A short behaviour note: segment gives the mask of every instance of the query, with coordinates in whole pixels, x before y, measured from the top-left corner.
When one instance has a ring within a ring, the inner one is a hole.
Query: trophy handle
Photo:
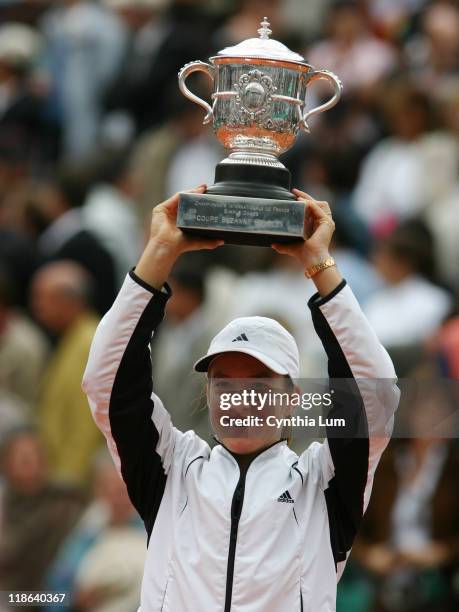
[[[328,110],[335,106],[339,100],[341,96],[343,86],[339,78],[333,73],[327,70],[315,70],[308,81],[308,85],[316,80],[322,79],[327,80],[333,85],[334,91],[334,95],[326,102],[321,105],[306,112],[302,116],[300,125],[308,134],[310,131],[308,121],[310,117]]]
[[[206,73],[212,81],[214,81],[215,73],[215,68],[209,64],[199,61],[194,61],[183,66],[178,74],[178,78],[179,88],[183,95],[187,98],[205,109],[207,113],[203,121],[203,124],[207,124],[213,120],[213,111],[211,106],[204,100],[203,100],[191,92],[187,87],[185,83],[186,80],[189,75],[194,72],[199,71]]]

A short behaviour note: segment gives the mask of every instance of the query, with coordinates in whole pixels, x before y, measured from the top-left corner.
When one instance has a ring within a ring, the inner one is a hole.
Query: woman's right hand
[[[224,244],[223,240],[186,235],[176,226],[177,212],[179,201],[179,193],[153,208],[149,241],[135,269],[135,273],[143,280],[154,287],[160,289],[166,280],[177,258],[184,252],[205,249],[213,249]],[[191,193],[205,193],[206,186],[202,185],[187,192]]]

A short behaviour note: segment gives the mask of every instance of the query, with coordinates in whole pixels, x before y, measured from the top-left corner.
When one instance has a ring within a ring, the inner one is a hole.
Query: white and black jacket
[[[314,441],[300,456],[291,451],[284,439],[261,452],[241,474],[236,458],[221,444],[211,448],[191,430],[183,434],[172,425],[169,414],[153,390],[149,341],[163,317],[170,291],[167,285],[160,291],[150,287],[130,271],[113,305],[98,325],[83,382],[95,421],[107,439],[109,450],[127,486],[130,498],[145,524],[148,536],[148,549],[140,600],[140,612],[333,612],[336,607],[336,587],[369,499],[375,469],[392,431],[394,413],[399,399],[392,362],[365,318],[349,286],[343,281],[328,297],[313,296],[309,302],[314,325],[328,355],[330,378],[348,379],[355,387],[334,401],[332,416],[345,417],[350,424],[347,437],[330,436],[323,444]],[[376,394],[359,382],[371,379],[390,379],[390,384]],[[364,435],[377,425],[378,435]],[[285,493],[294,502],[280,503]]]

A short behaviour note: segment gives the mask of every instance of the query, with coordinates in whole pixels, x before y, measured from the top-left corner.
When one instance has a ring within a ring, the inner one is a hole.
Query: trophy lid
[[[253,38],[247,39],[236,45],[219,51],[217,57],[226,57],[258,59],[266,59],[305,64],[305,59],[299,54],[292,51],[286,46],[280,42],[269,37],[272,32],[270,28],[270,23],[266,16],[260,23],[260,30],[258,28],[259,38]]]

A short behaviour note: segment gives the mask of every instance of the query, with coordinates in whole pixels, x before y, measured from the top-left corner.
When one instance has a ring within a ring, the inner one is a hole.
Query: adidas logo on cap
[[[232,342],[241,341],[249,341],[245,333],[242,333],[242,334],[233,339]]]
[[[212,359],[221,353],[236,352],[245,353],[255,358],[275,373],[282,375],[289,375],[292,381],[299,377],[299,352],[295,341],[291,334],[277,321],[266,317],[253,316],[251,317],[239,317],[227,324],[213,339],[206,354],[197,361],[194,366],[195,370],[201,372],[207,372]]]

